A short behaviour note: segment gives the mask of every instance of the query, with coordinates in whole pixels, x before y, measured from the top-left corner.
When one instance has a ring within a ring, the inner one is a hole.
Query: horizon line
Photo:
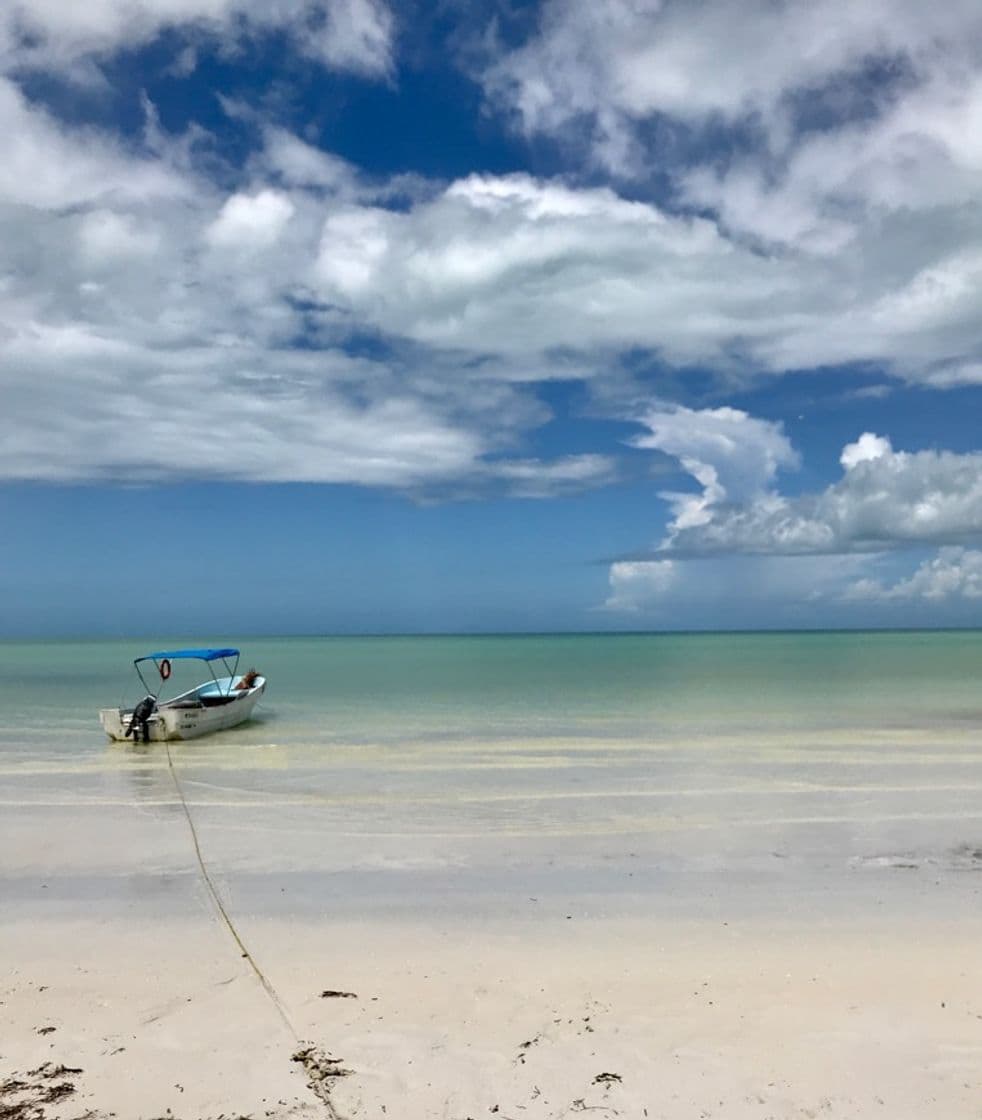
[[[411,638],[416,639],[465,638],[481,639],[496,638],[603,637],[674,637],[730,635],[770,635],[911,633],[961,633],[982,632],[982,625],[952,626],[885,626],[832,627],[686,628],[601,630],[545,630],[401,631],[346,631],[330,632],[308,631],[246,634],[234,640],[238,642],[253,640],[322,640]],[[0,634],[0,642],[75,642],[150,641],[159,640],[146,635],[95,633],[69,633],[65,634]],[[175,640],[194,642],[215,640],[214,635],[223,631],[211,631],[203,634],[186,634]]]

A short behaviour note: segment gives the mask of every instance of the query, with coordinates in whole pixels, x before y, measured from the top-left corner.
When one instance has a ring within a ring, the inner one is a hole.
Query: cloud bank
[[[802,603],[970,600],[982,597],[982,552],[951,542],[982,540],[982,453],[896,452],[887,438],[867,432],[841,450],[842,477],[821,492],[788,497],[777,487],[779,467],[795,468],[799,460],[779,425],[733,409],[694,410],[654,407],[637,418],[650,432],[634,440],[636,446],[669,454],[702,489],[695,493],[662,492],[674,512],[665,538],[654,547],[651,559],[621,560],[610,565],[607,609],[617,612],[657,612],[668,604],[707,604],[699,588],[713,587],[712,596],[760,596],[760,587],[767,587],[766,598]],[[860,573],[889,554],[933,547],[938,551],[911,575],[888,584]]]

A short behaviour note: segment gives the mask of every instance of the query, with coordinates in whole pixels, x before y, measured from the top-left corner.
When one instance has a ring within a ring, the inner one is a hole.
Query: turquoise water
[[[732,905],[783,906],[785,898],[861,899],[871,907],[900,885],[893,868],[923,872],[903,883],[928,891],[944,876],[957,886],[943,897],[972,904],[982,843],[982,632],[274,639],[239,639],[244,667],[258,667],[270,681],[256,719],[238,728],[170,748],[210,863],[236,897],[263,913],[276,906],[389,907],[475,907],[480,913],[551,899],[557,911],[587,897],[630,909]],[[163,745],[109,744],[98,725],[97,708],[137,697],[132,657],[181,642],[159,635],[149,640],[0,644],[0,885],[27,891],[37,875],[68,899],[82,882],[99,882],[99,896],[133,899],[194,878],[183,814]]]
[[[854,633],[352,638],[240,640],[243,668],[254,664],[269,678],[269,689],[255,724],[232,734],[241,739],[307,746],[367,743],[438,743],[444,740],[584,736],[646,741],[717,735],[874,728],[933,729],[973,719],[982,714],[982,633],[974,632]],[[5,755],[97,754],[106,749],[96,710],[141,695],[130,661],[149,648],[170,644],[159,637],[148,641],[0,642],[0,751]]]

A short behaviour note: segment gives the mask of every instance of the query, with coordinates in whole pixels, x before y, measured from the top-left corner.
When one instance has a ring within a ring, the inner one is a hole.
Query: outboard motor
[[[150,737],[148,721],[153,714],[157,706],[154,696],[148,695],[135,706],[130,723],[125,733],[126,738],[134,733],[134,742],[139,742],[142,734],[142,742],[150,743]]]

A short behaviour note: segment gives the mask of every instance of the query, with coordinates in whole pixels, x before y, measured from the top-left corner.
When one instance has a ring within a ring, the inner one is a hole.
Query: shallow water
[[[171,748],[174,761],[212,863],[251,907],[333,905],[460,906],[591,898],[627,910],[668,905],[703,907],[738,887],[754,904],[792,886],[797,898],[862,900],[874,885],[884,898],[909,899],[896,881],[974,883],[982,854],[982,633],[877,633],[241,640],[244,668],[255,664],[270,680],[267,694],[250,725]],[[0,644],[0,733],[1,873],[12,880],[37,872],[61,881],[65,898],[86,889],[158,897],[162,875],[179,891],[189,867],[180,805],[162,745],[109,744],[98,726],[97,709],[137,695],[130,662],[140,653],[171,644],[160,640]],[[44,841],[71,827],[72,845]]]

